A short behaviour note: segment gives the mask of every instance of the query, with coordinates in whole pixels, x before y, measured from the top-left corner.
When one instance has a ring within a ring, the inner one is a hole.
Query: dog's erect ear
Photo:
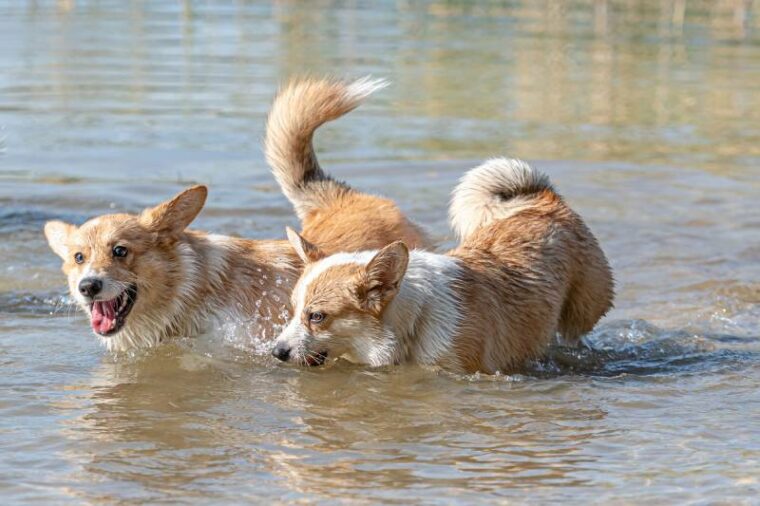
[[[367,265],[365,282],[360,289],[359,297],[367,306],[369,310],[379,314],[397,292],[407,269],[409,258],[409,249],[402,241],[397,241],[381,249]]]
[[[198,185],[186,189],[170,200],[142,212],[140,216],[140,222],[145,226],[155,232],[173,234],[180,234],[192,222],[202,209],[205,203],[208,191],[206,186]]]
[[[69,255],[67,244],[70,235],[77,230],[76,226],[56,220],[45,223],[44,233],[51,248],[58,256],[67,261]]]
[[[298,255],[304,263],[310,263],[318,261],[325,257],[325,254],[315,245],[305,239],[291,228],[290,227],[286,227],[287,236],[290,243]]]

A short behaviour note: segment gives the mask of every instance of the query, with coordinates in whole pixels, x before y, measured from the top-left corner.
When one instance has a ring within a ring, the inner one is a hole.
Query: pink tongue
[[[106,333],[110,331],[115,327],[116,321],[116,299],[108,301],[98,301],[94,302],[91,312],[91,325],[94,331],[101,333]]]

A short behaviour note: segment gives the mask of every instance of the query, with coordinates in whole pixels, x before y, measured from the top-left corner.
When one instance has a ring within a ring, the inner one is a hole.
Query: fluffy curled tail
[[[453,192],[449,213],[451,224],[462,242],[480,228],[496,220],[503,219],[520,210],[530,206],[532,196],[545,190],[554,191],[548,176],[530,167],[527,163],[517,159],[494,158],[466,172]]]
[[[367,96],[388,85],[386,81],[366,78],[348,82],[331,79],[319,79],[307,78],[293,80],[280,90],[274,101],[267,121],[265,145],[266,158],[280,187],[294,206],[298,217],[302,220],[310,211],[320,208],[340,194],[350,190],[348,186],[331,178],[320,167],[312,145],[313,136],[316,129],[325,123],[338,118],[355,109]]]

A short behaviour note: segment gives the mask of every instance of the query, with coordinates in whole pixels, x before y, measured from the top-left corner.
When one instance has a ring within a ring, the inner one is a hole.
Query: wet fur
[[[454,191],[451,212],[452,225],[462,238],[459,246],[445,255],[408,250],[403,243],[394,243],[380,250],[347,256],[326,256],[295,234],[289,234],[297,252],[310,251],[310,256],[301,255],[307,265],[293,293],[294,317],[276,341],[296,349],[293,360],[302,363],[303,356],[316,351],[371,365],[383,365],[408,362],[439,366],[457,372],[510,372],[520,369],[527,360],[540,357],[558,333],[571,343],[590,330],[613,305],[613,279],[605,257],[590,230],[554,190],[546,177],[519,160],[494,159],[468,172]],[[329,315],[318,325],[309,324],[308,315],[315,311]]]
[[[256,241],[185,230],[203,208],[207,193],[206,187],[196,186],[186,190],[172,199],[138,215],[116,214],[95,218],[78,227],[58,221],[47,222],[45,234],[52,249],[61,257],[71,293],[88,314],[90,302],[77,291],[78,284],[85,275],[97,275],[105,281],[104,290],[121,290],[129,284],[137,285],[137,298],[123,329],[111,337],[102,338],[108,349],[115,350],[153,346],[170,336],[191,336],[211,329],[220,321],[236,320],[248,325],[251,334],[270,339],[287,317],[290,291],[300,273],[302,262],[287,240]],[[279,93],[273,104],[267,127],[266,153],[275,176],[302,219],[303,233],[326,251],[332,252],[376,248],[400,239],[422,247],[428,246],[428,238],[389,200],[364,194],[332,179],[320,169],[312,148],[313,131],[324,123],[349,112],[378,86],[367,80],[349,83],[333,80],[310,80],[293,81]],[[115,258],[111,252],[116,245],[126,246],[129,252],[126,258]],[[77,264],[73,259],[76,252],[84,253],[85,263]]]

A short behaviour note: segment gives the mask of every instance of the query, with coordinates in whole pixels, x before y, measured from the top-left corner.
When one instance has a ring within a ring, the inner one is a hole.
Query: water
[[[756,502],[760,486],[760,118],[760,7],[739,1],[687,1],[682,23],[678,1],[550,2],[237,2],[231,3],[73,1],[1,3],[0,8],[0,488],[4,503],[92,503],[289,501],[428,502],[510,501],[520,503]],[[597,234],[615,269],[618,286],[617,307],[587,339],[589,350],[556,349],[527,376],[460,377],[409,367],[373,370],[344,365],[314,371],[283,367],[222,335],[177,341],[150,352],[115,358],[101,350],[83,317],[69,306],[58,259],[48,250],[40,230],[53,217],[78,222],[103,212],[141,210],[195,181],[211,185],[210,201],[196,227],[260,238],[282,237],[295,218],[267,172],[259,146],[265,114],[277,84],[288,75],[308,72],[355,76],[371,73],[394,83],[358,111],[319,133],[318,148],[325,167],[358,187],[392,197],[447,246],[453,243],[444,218],[448,193],[463,171],[489,155],[508,154],[529,159],[548,173]]]

